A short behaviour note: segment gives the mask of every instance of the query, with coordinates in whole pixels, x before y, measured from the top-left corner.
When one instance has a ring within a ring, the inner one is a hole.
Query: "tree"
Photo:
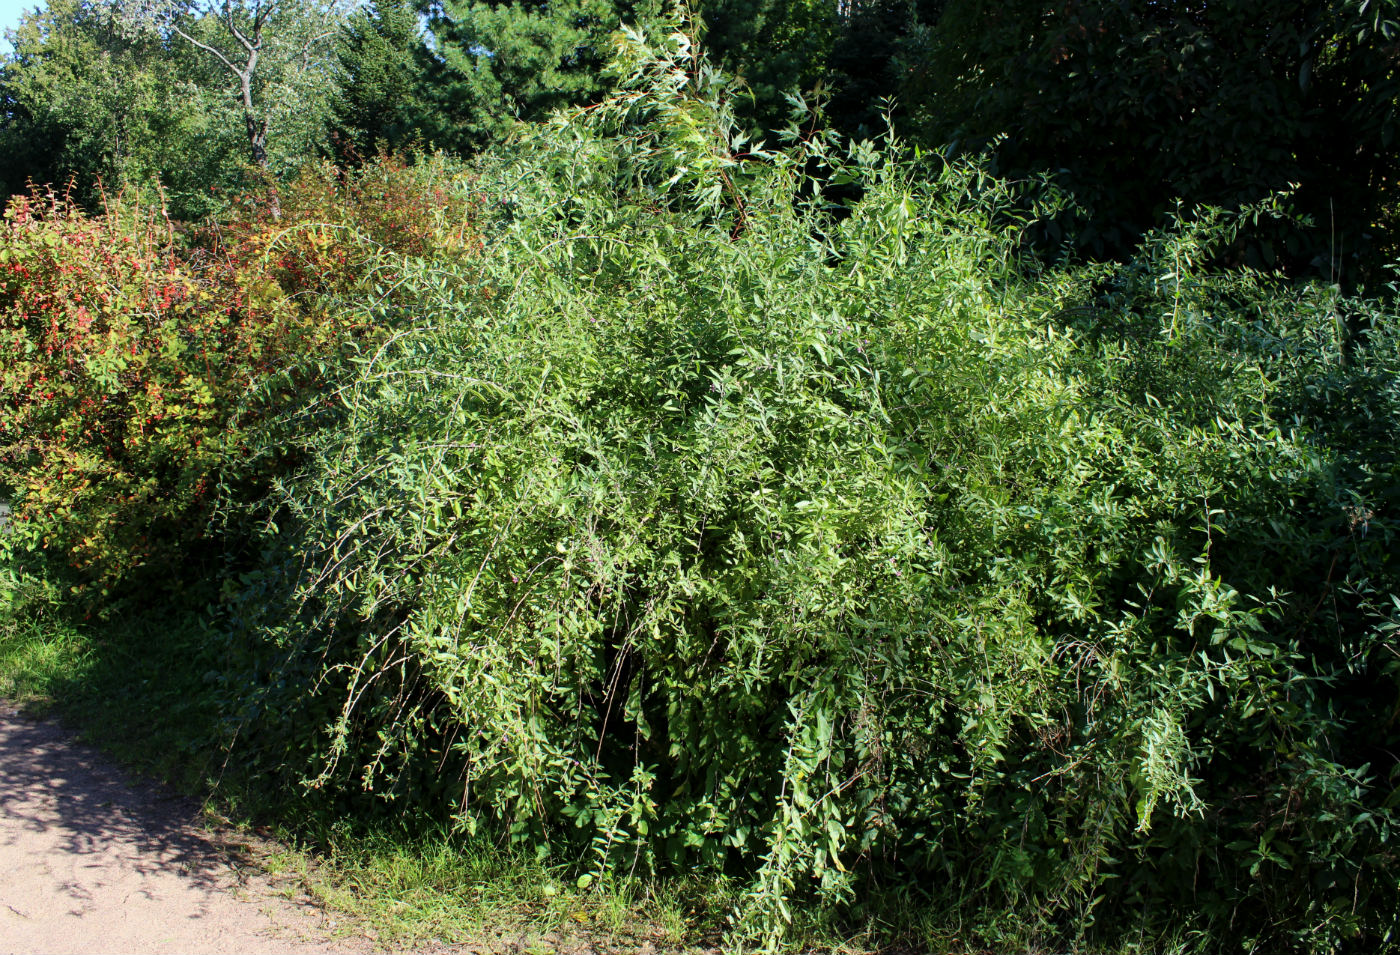
[[[828,62],[851,3],[828,0],[697,0],[694,7],[704,23],[703,42],[710,57],[746,86],[749,98],[745,118],[758,134],[784,126],[790,111],[787,94],[810,90],[828,78]]]
[[[350,17],[342,32],[337,53],[342,81],[332,100],[332,122],[336,153],[342,158],[365,157],[381,146],[397,148],[415,139],[427,139],[431,120],[428,114],[426,86],[432,62],[424,40],[418,11],[410,0],[374,0]]]
[[[868,138],[884,132],[886,111],[891,112],[898,125],[904,126],[910,113],[909,106],[900,95],[911,66],[906,53],[911,46],[917,48],[922,37],[941,14],[945,0],[866,0],[849,3],[827,60],[827,81],[833,93],[828,110],[832,123],[847,134],[859,138]]]
[[[442,146],[469,153],[501,139],[515,121],[540,119],[559,108],[586,104],[597,100],[610,88],[604,72],[611,57],[610,37],[624,23],[645,22],[661,14],[660,0],[565,0],[553,3],[532,0],[505,3],[492,0],[445,0],[430,21],[438,60],[434,68],[433,97],[438,116],[434,138]]]
[[[1264,14],[1252,0],[1169,3],[1147,0],[1011,0],[991,6],[973,0],[949,0],[946,11],[913,55],[902,90],[920,136],[931,145],[990,151],[1001,174],[1012,177],[1051,171],[1092,214],[1078,237],[1087,251],[1121,255],[1177,201],[1239,206],[1296,184],[1296,206],[1316,220],[1317,230],[1258,232],[1244,251],[1257,266],[1281,263],[1351,282],[1362,281],[1397,250],[1394,148],[1400,128],[1400,3],[1395,0],[1276,0]]]
[[[120,16],[129,29],[176,36],[211,58],[234,80],[252,162],[268,167],[268,136],[274,126],[312,108],[322,114],[331,79],[330,58],[332,40],[352,0],[156,0],[115,0]]]
[[[537,120],[557,108],[596,102],[610,86],[606,68],[612,57],[611,36],[620,25],[647,26],[673,5],[660,0],[569,0],[559,3],[483,0],[448,0],[431,9],[430,102],[423,107],[437,116],[430,139],[465,153],[499,140],[516,120]],[[791,110],[788,95],[820,88],[831,94],[829,118],[836,127],[856,133],[869,133],[882,123],[881,101],[901,89],[898,57],[905,37],[942,9],[942,0],[693,0],[688,5],[708,56],[743,86],[740,118],[754,135],[765,136],[786,125]]]
[[[73,0],[55,0],[25,17],[11,36],[15,51],[0,64],[0,192],[7,196],[24,188],[26,183],[72,185],[75,198],[93,205],[99,181],[109,188],[162,182],[171,188],[172,206],[181,214],[201,215],[209,200],[209,185],[216,181],[234,142],[226,133],[226,105],[206,93],[207,78],[186,51],[153,34],[134,36],[121,29],[108,6]]]

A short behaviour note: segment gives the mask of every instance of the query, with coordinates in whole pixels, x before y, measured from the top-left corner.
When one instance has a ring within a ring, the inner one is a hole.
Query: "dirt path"
[[[148,784],[134,783],[91,749],[75,743],[54,723],[26,719],[0,700],[0,953],[280,953],[365,952],[368,945],[330,939],[318,910],[288,900],[230,844],[197,825],[197,806]]]

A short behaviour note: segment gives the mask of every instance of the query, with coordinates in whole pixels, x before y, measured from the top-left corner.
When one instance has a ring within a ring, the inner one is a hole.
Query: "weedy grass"
[[[50,704],[56,685],[67,684],[77,680],[84,667],[88,642],[74,627],[32,620],[9,621],[0,626],[0,697],[31,711],[41,711]]]
[[[373,833],[347,834],[337,829],[315,851],[315,869],[304,873],[311,895],[327,907],[354,917],[381,941],[395,948],[414,948],[439,942],[511,940],[525,948],[533,944],[570,948],[591,942],[636,949],[648,944],[661,950],[682,951],[718,938],[724,905],[711,899],[702,903],[710,915],[709,931],[692,906],[697,893],[714,895],[720,886],[682,886],[677,879],[664,882],[639,879],[581,889],[564,866],[550,866],[521,854],[465,842],[450,832],[413,836]]]

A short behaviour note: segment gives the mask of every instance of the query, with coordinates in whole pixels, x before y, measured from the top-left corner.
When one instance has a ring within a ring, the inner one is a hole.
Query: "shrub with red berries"
[[[247,198],[240,216],[185,239],[161,207],[118,196],[100,215],[89,215],[60,196],[38,194],[12,200],[0,225],[0,400],[0,494],[13,497],[13,524],[20,538],[61,559],[102,592],[138,569],[175,559],[206,533],[214,489],[246,464],[249,430],[322,387],[328,369],[351,348],[380,333],[356,317],[355,291],[393,270],[393,258],[427,249],[427,230],[433,230],[433,246],[465,254],[476,249],[464,204],[445,177],[387,159],[350,178],[324,168],[293,183],[273,204],[271,188]]]

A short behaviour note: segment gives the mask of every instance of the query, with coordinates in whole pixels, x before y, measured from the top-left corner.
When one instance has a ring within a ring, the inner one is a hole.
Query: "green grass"
[[[54,687],[77,680],[87,660],[88,643],[80,632],[72,627],[26,619],[8,621],[0,627],[0,697],[31,710],[41,710],[51,702]]]
[[[442,942],[513,942],[523,948],[575,946],[587,941],[636,950],[649,942],[656,948],[677,952],[707,942],[688,911],[698,902],[713,912],[716,898],[699,899],[698,887],[636,881],[580,889],[564,870],[508,852],[464,843],[445,831],[412,837],[382,832],[350,834],[332,832],[318,853],[292,856],[287,865],[295,867],[316,859],[316,870],[289,870],[302,878],[311,895],[328,908],[351,915],[381,941],[395,949],[415,948]]]
[[[81,736],[127,766],[203,799],[212,822],[275,836],[274,847],[259,854],[261,865],[333,913],[342,913],[341,929],[370,937],[395,950],[437,943],[473,944],[488,949],[552,950],[589,944],[635,950],[649,943],[660,951],[713,947],[722,932],[721,915],[731,902],[724,883],[628,880],[579,887],[577,878],[558,866],[463,838],[442,827],[408,817],[364,820],[324,805],[315,795],[269,791],[265,779],[245,771],[236,748],[230,750],[206,616],[197,603],[166,603],[162,610],[119,614],[100,622],[75,620],[57,606],[29,600],[0,619],[0,696],[29,710],[60,718]]]
[[[212,789],[223,769],[222,754],[214,744],[218,718],[217,709],[198,673],[200,624],[199,616],[189,609],[174,608],[167,614],[116,618],[108,622],[78,621],[54,607],[40,612],[29,612],[0,629],[0,693],[28,708],[51,712],[122,762],[190,793]]]

